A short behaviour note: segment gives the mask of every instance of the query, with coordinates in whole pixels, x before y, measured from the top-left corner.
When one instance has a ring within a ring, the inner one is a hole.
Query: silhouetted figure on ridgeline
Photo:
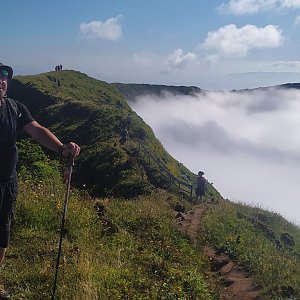
[[[203,171],[199,171],[198,173],[197,180],[196,196],[196,200],[197,202],[202,203],[202,198],[205,193],[206,183],[206,179],[203,177],[204,173]]]
[[[121,129],[120,138],[120,144],[122,145],[127,144],[128,136],[129,138],[127,127],[125,127]]]

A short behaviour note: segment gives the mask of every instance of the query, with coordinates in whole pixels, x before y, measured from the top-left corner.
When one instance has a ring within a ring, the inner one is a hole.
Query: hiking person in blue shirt
[[[18,151],[16,145],[17,133],[23,130],[42,145],[49,149],[57,152],[66,157],[71,156],[75,157],[80,153],[80,148],[76,143],[72,142],[64,144],[53,134],[49,130],[38,123],[31,115],[25,105],[18,101],[7,98],[7,93],[13,74],[13,69],[9,66],[0,64],[0,265],[4,258],[6,250],[8,246],[12,219],[16,205],[16,200],[18,192],[18,183],[16,167],[18,156]],[[0,284],[0,300],[5,299],[10,299],[10,297]]]

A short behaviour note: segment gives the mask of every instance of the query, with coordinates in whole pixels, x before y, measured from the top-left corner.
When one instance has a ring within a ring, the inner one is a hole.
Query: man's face
[[[0,98],[2,98],[6,95],[8,84],[8,77],[1,74],[0,75]]]

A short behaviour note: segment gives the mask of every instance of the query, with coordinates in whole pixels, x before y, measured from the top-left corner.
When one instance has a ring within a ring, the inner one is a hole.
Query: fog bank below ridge
[[[161,96],[146,96],[138,97],[135,102],[130,103],[132,107],[153,129],[156,135],[171,154],[194,172],[204,170],[206,178],[213,183],[223,196],[235,201],[240,201],[253,204],[278,212],[290,220],[300,224],[300,187],[298,183],[300,170],[300,91],[295,89],[268,88],[249,91],[235,92],[228,91],[210,92],[196,96],[178,96],[166,93]]]

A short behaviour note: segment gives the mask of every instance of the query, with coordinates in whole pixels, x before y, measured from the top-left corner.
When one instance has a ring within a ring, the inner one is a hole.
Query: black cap
[[[1,63],[0,64],[0,74],[4,76],[6,76],[10,79],[8,80],[11,80],[13,76],[13,69],[9,66],[5,65]]]

